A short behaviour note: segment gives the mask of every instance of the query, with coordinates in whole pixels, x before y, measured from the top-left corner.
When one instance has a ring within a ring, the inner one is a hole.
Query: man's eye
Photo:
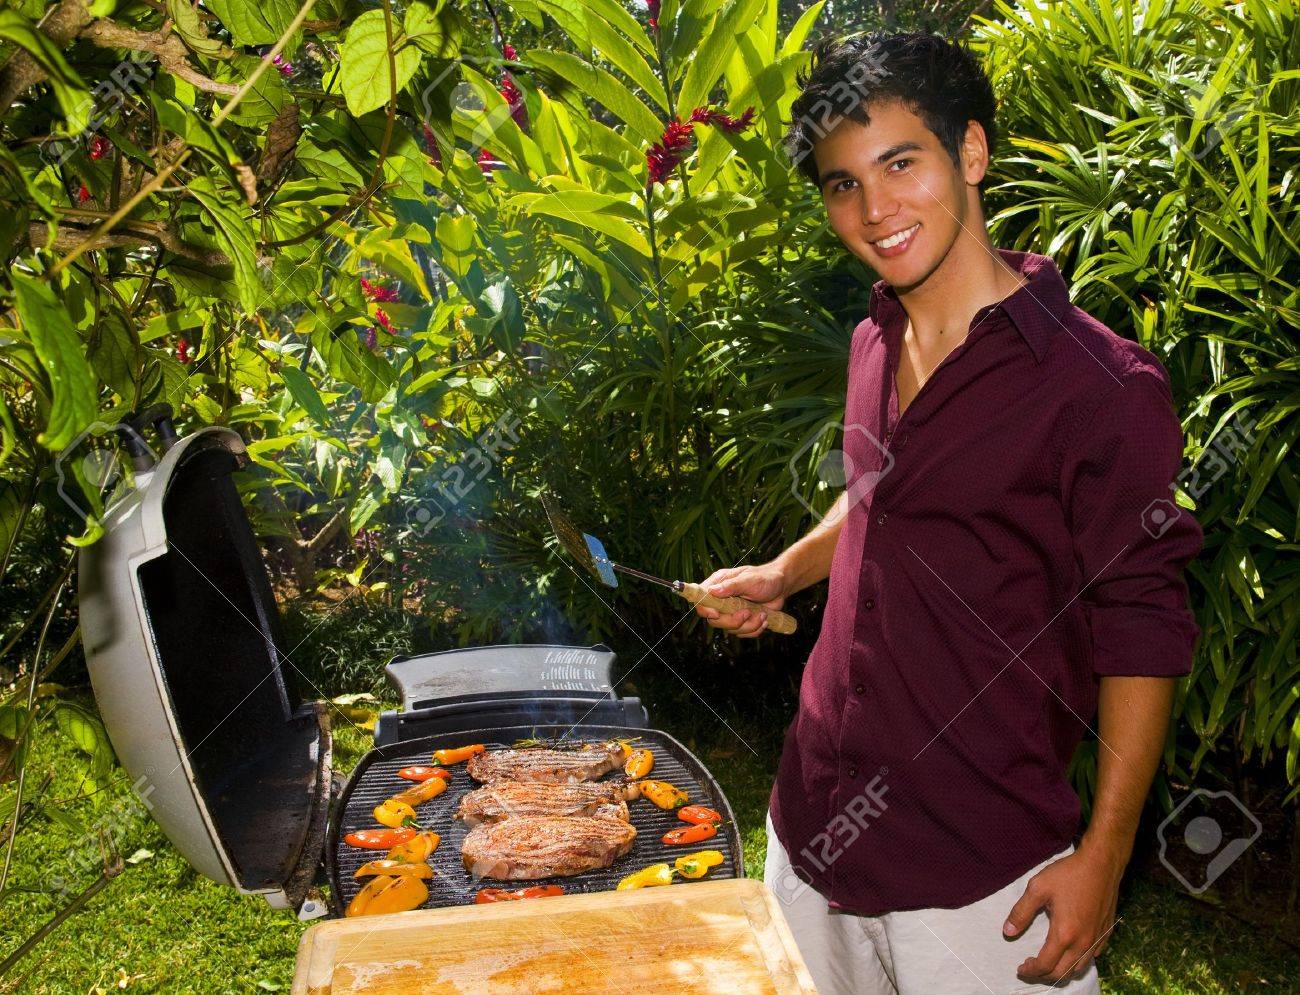
[[[855,181],[850,179],[846,179],[837,182],[833,188],[833,192],[844,192],[846,188],[845,185],[854,183]]]
[[[890,165],[890,170],[893,171],[893,167],[901,165],[908,166],[913,162],[913,160],[906,158],[894,160]]]

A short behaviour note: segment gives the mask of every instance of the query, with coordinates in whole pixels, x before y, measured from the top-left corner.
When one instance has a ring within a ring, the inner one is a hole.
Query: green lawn
[[[84,912],[63,926],[0,984],[0,992],[65,993],[112,991],[185,993],[288,991],[297,943],[305,927],[256,898],[242,898],[192,872],[151,823],[140,820],[127,828],[120,846],[125,857],[143,849],[153,854],[128,867]],[[1243,991],[1300,992],[1300,956],[1233,918],[1198,908],[1151,877],[1137,881],[1121,908],[1124,920],[1101,964],[1106,992],[1226,993]],[[763,816],[780,740],[780,723],[715,704],[743,742],[692,696],[659,693],[677,679],[644,665],[637,689],[649,700],[663,702],[654,712],[655,722],[692,746],[721,781],[742,826],[748,874],[761,876],[765,837]],[[71,855],[95,846],[66,828],[39,821],[24,828],[15,865],[14,882],[30,889],[0,907],[0,953],[5,953],[53,913],[58,904],[40,890],[52,875],[67,874]],[[36,742],[29,778],[39,783],[47,770],[54,773],[53,797],[70,797],[80,765],[55,738]],[[130,788],[120,771],[114,787],[72,809],[88,825]],[[349,728],[336,734],[339,768],[349,768],[366,748],[365,738]],[[78,888],[94,879],[88,869],[78,877]]]

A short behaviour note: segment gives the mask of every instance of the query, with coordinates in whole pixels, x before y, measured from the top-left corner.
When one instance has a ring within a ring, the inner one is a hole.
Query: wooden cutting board
[[[312,926],[301,939],[292,995],[334,995],[402,993],[633,992],[816,993],[773,893],[758,879],[730,879],[684,883],[627,892],[605,892],[327,921]]]

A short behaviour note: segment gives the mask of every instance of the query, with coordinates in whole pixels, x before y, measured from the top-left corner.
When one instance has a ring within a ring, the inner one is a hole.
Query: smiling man
[[[996,140],[994,94],[978,62],[963,48],[930,35],[875,35],[819,46],[793,108],[787,150],[820,191],[830,223],[847,248],[881,277],[851,340],[843,437],[846,489],[824,521],[770,563],[716,571],[705,583],[718,595],[740,595],[777,609],[790,594],[830,577],[822,630],[802,676],[798,713],[788,730],[769,812],[766,879],[783,902],[796,940],[822,993],[1099,992],[1094,958],[1114,929],[1118,888],[1166,737],[1176,677],[1188,673],[1198,630],[1181,571],[1203,544],[1199,524],[1171,501],[1183,443],[1166,372],[1154,355],[1071,305],[1062,275],[1046,255],[995,248],[987,234],[981,191]],[[1067,781],[1067,763],[1089,729],[1099,739],[1097,784],[1089,824],[1080,837],[1080,803]],[[697,609],[711,624],[745,638],[760,634],[767,619]]]

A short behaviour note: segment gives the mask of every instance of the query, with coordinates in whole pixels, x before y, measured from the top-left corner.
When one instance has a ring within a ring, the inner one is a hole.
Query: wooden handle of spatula
[[[684,582],[678,594],[693,604],[711,608],[723,614],[728,614],[746,610],[767,613],[767,629],[782,634],[793,634],[798,626],[795,618],[781,611],[767,608],[760,604],[736,596],[724,598],[717,597],[709,593],[701,585]]]

